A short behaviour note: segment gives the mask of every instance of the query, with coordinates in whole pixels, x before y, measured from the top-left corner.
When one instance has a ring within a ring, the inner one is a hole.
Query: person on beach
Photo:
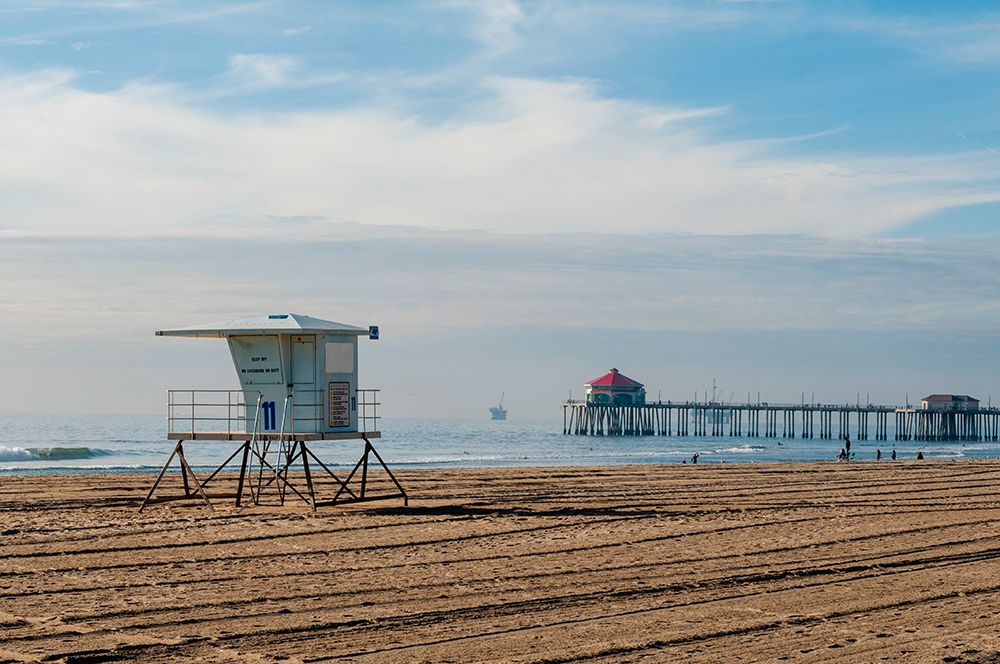
[[[882,457],[882,455],[881,450],[877,448],[876,451],[876,461],[880,461]]]
[[[897,457],[895,448],[893,449],[891,453],[891,460],[895,461]]]
[[[699,454],[698,452],[695,452],[692,457],[692,464],[697,464],[698,460]]]
[[[918,460],[922,460],[924,459],[922,451],[918,451],[916,459]]]
[[[849,457],[851,449],[851,442],[848,435],[845,434],[844,438],[845,444],[845,449],[848,456]]]
[[[844,448],[841,448],[841,449],[838,456],[838,461],[843,461],[847,460],[847,456],[846,452]]]

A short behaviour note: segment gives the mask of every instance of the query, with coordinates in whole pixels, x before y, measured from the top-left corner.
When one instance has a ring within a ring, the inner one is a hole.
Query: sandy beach
[[[321,509],[314,515],[300,502],[235,509],[220,484],[212,493],[216,512],[195,501],[160,503],[137,515],[150,475],[0,476],[0,661],[105,661],[316,662],[344,659],[375,662],[567,661],[811,661],[1000,662],[1000,462],[748,464],[408,471],[398,475],[412,497],[408,508],[398,500]]]

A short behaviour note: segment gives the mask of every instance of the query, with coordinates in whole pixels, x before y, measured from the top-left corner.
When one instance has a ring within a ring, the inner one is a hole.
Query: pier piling
[[[820,440],[831,440],[834,434],[833,419],[836,412],[838,424],[837,437],[850,436],[858,440],[870,440],[869,425],[874,420],[874,441],[889,440],[889,413],[894,415],[893,437],[898,441],[1000,441],[1000,407],[960,411],[939,411],[883,405],[792,404],[689,402],[659,402],[641,405],[592,405],[577,401],[563,402],[563,433],[568,435],[629,436],[652,435],[685,437],[689,436],[795,438],[797,420],[801,439],[816,438],[815,424],[818,419]]]

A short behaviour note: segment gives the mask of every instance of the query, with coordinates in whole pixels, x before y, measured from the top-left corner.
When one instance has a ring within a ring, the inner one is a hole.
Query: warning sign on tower
[[[329,382],[329,426],[332,428],[349,427],[350,423],[350,382]]]

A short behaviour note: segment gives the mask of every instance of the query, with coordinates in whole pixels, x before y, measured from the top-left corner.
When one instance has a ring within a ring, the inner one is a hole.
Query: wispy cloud
[[[923,15],[916,11],[902,15],[879,11],[878,4],[869,10],[856,6],[837,4],[821,7],[810,7],[800,2],[780,0],[729,0],[711,3],[685,1],[655,2],[636,0],[625,2],[606,2],[598,0],[574,1],[525,5],[518,24],[522,35],[521,43],[536,43],[538,37],[554,31],[562,35],[606,35],[610,28],[644,29],[654,26],[663,33],[728,31],[752,28],[756,31],[778,35],[822,32],[862,34],[874,40],[938,60],[971,64],[995,64],[1000,61],[1000,12],[985,12],[949,5],[946,11]]]
[[[727,30],[754,24],[766,25],[775,21],[782,22],[801,14],[795,3],[775,2],[722,2],[708,3],[679,0],[664,2],[649,0],[634,0],[626,2],[610,2],[598,0],[583,0],[536,5],[532,4],[526,23],[540,29],[546,26],[574,32],[625,26],[656,26],[674,32],[693,30]]]
[[[281,32],[282,36],[289,37],[299,36],[300,35],[305,34],[311,31],[312,27],[307,25],[305,26],[300,26],[283,29]]]
[[[977,139],[968,137],[967,135],[961,132],[955,132],[953,133],[964,141],[968,141],[986,151],[996,155],[1000,155],[1000,150],[992,146],[984,144]]]
[[[16,39],[4,40],[0,43],[10,46],[40,46],[52,43],[51,41],[45,39],[33,38],[14,38]]]
[[[198,9],[192,10],[192,5],[181,2],[100,2],[55,2],[36,4],[34,10],[54,15],[71,8],[75,21],[55,21],[52,27],[0,37],[0,45],[5,45],[32,42],[50,42],[81,37],[86,35],[133,31],[146,28],[215,23],[238,16],[266,11],[276,6],[275,0],[260,0],[251,2],[199,4]],[[93,10],[95,14],[89,17],[80,15],[82,9]],[[28,10],[20,7],[21,12]]]
[[[847,236],[879,234],[945,207],[1000,199],[1000,183],[991,154],[978,151],[948,155],[869,158],[861,156],[793,157],[782,153],[780,143],[717,140],[703,123],[715,121],[717,110],[652,107],[604,97],[585,81],[553,82],[491,77],[483,90],[488,100],[465,116],[435,124],[372,105],[306,113],[273,111],[242,114],[211,111],[186,101],[171,88],[136,85],[109,93],[85,92],[73,86],[70,71],[54,70],[0,79],[0,100],[6,132],[0,135],[0,174],[10,193],[0,199],[0,213],[9,224],[26,232],[65,231],[150,235],[211,233],[221,219],[259,219],[265,216],[310,216],[364,223],[515,232],[620,232],[799,233]],[[297,65],[295,58],[243,55],[232,62],[247,86],[286,86]]]
[[[694,120],[722,116],[733,110],[728,106],[715,106],[717,107],[669,109],[665,108],[651,108],[641,120],[642,124],[652,129],[663,129],[667,124],[690,120]]]
[[[299,68],[301,64],[297,57],[286,55],[256,54],[235,54],[229,57],[230,73],[245,85],[271,87],[283,85],[287,80],[289,74]]]
[[[782,143],[791,143],[814,140],[820,138],[836,135],[848,130],[848,125],[842,125],[840,126],[800,135],[762,139],[756,139],[752,142],[762,143],[760,144],[769,143],[777,144]]]
[[[877,41],[920,54],[937,61],[980,65],[1000,63],[1000,13],[963,12],[961,6],[949,4],[948,9],[958,10],[941,15],[921,15],[915,12],[904,16],[890,15],[876,12],[832,11],[801,17],[802,23],[798,28],[812,27],[833,32],[862,34]]]
[[[514,49],[518,41],[518,28],[525,18],[525,14],[518,2],[514,0],[450,0],[448,6],[470,12],[475,16],[472,25],[472,35],[485,46],[489,55],[494,56],[501,55]]]
[[[1000,306],[1000,289],[992,278],[999,266],[996,240],[835,240],[785,236],[720,237],[654,234],[636,238],[581,234],[533,235],[384,230],[325,224],[323,237],[308,231],[309,221],[284,220],[279,235],[257,238],[236,235],[192,242],[185,238],[170,239],[58,237],[8,238],[0,245],[0,278],[21,284],[0,303],[1,339],[31,343],[73,335],[81,339],[144,334],[169,318],[179,322],[239,315],[272,306],[308,312],[333,307],[362,319],[380,319],[393,328],[420,331],[546,326],[587,329],[599,320],[604,329],[662,331],[794,330],[898,330],[992,332]],[[288,285],[336,282],[336,294]],[[226,255],[239,255],[239,262],[218,259]],[[584,302],[587,316],[578,315]]]
[[[220,238],[173,239],[0,236],[0,281],[17,285],[0,298],[0,351],[7,380],[0,384],[0,401],[7,409],[39,408],[39,399],[97,410],[156,409],[167,387],[227,387],[234,377],[224,342],[154,339],[153,329],[279,311],[308,313],[356,324],[381,323],[384,339],[361,350],[365,385],[386,388],[392,414],[474,416],[498,384],[521,384],[526,371],[538,378],[517,389],[525,403],[517,413],[551,417],[559,399],[606,366],[631,366],[648,385],[664,388],[664,398],[682,398],[717,375],[726,390],[763,390],[765,400],[812,388],[840,401],[858,390],[908,390],[995,390],[996,322],[1000,307],[998,240],[829,240],[799,237],[717,237],[650,235],[639,238],[574,233],[550,236],[479,233],[447,233],[325,224],[323,236],[308,228],[316,219],[269,219],[281,233],[254,239],[239,231]],[[442,405],[438,393],[422,389],[429,370],[442,381],[465,385],[462,396]],[[85,394],[73,380],[41,384],[38,377],[66,374],[102,376]]]
[[[300,57],[286,54],[233,54],[228,57],[228,67],[225,73],[200,82],[196,85],[181,86],[147,83],[138,86],[145,90],[170,89],[174,98],[192,105],[203,102],[287,90],[321,89],[348,81],[349,75],[341,71],[319,71],[310,69]]]

